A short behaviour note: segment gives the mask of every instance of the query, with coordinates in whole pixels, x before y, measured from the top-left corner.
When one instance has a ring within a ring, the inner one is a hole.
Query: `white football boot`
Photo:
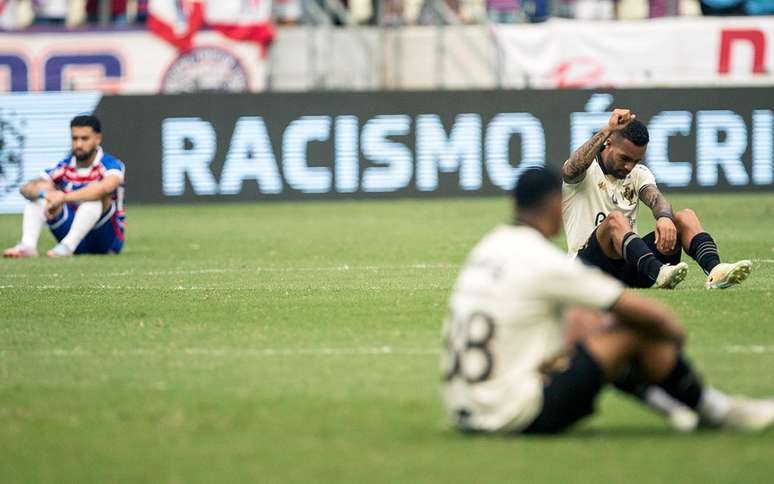
[[[726,430],[749,432],[756,432],[764,430],[774,424],[774,400],[763,400],[735,397],[730,400],[730,406],[728,411],[721,421],[719,427]]]
[[[26,246],[19,242],[16,246],[6,249],[3,253],[3,258],[16,258],[37,257],[38,253],[35,248],[31,248]]]
[[[673,266],[668,264],[663,265],[660,270],[656,281],[652,287],[666,289],[672,289],[685,279],[688,271],[688,266],[686,262],[681,262]]]
[[[740,283],[748,277],[752,269],[752,263],[748,260],[742,260],[735,263],[721,263],[714,267],[710,273],[705,284],[706,289],[724,289]]]
[[[52,249],[47,252],[48,257],[53,258],[68,257],[73,256],[73,251],[68,248],[65,244],[59,243]]]
[[[700,422],[700,418],[697,412],[688,407],[683,405],[679,405],[668,411],[666,416],[671,427],[681,433],[689,433],[696,430]]]

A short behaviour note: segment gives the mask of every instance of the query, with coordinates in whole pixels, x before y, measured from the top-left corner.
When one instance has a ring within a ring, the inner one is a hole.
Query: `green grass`
[[[440,322],[457,269],[467,252],[488,229],[510,218],[504,199],[128,207],[128,243],[122,256],[0,261],[0,482],[391,482],[514,482],[771,483],[774,469],[774,433],[739,435],[705,432],[677,436],[659,418],[610,392],[602,400],[599,414],[564,437],[519,439],[465,437],[447,428],[439,401],[438,357]],[[743,287],[717,293],[702,290],[703,274],[692,260],[689,278],[674,292],[643,291],[673,307],[690,330],[689,354],[713,384],[730,391],[757,396],[774,395],[774,231],[774,194],[672,197],[676,208],[691,206],[700,214],[726,259],[753,258],[755,271]],[[20,216],[1,216],[0,246],[12,245],[18,237]],[[39,246],[45,250],[53,244],[47,233]],[[643,233],[650,217],[643,213]]]

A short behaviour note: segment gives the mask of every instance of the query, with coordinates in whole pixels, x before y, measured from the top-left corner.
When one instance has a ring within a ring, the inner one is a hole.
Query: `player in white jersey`
[[[568,258],[546,239],[561,231],[561,177],[548,169],[536,168],[525,171],[518,181],[515,194],[517,210],[516,225],[500,226],[484,237],[471,252],[455,284],[444,324],[443,400],[453,424],[463,431],[532,433],[557,433],[593,412],[596,398],[604,386],[625,373],[629,381],[638,378],[643,385],[655,385],[696,412],[706,426],[759,431],[774,422],[774,401],[735,399],[702,384],[682,355],[684,329],[664,306],[626,291],[620,283],[599,270]],[[570,308],[569,326],[563,316]]]
[[[698,216],[689,208],[675,212],[658,188],[653,173],[642,163],[650,137],[647,129],[628,109],[616,109],[606,125],[571,155],[562,168],[564,221],[570,255],[596,266],[632,287],[673,288],[686,277],[688,265],[680,261],[682,250],[695,259],[708,276],[705,286],[709,288],[726,288],[743,281],[749,275],[752,265],[748,259],[733,263],[721,263],[715,241],[703,228]],[[650,208],[656,221],[655,231],[641,238],[637,233],[637,215],[640,200]]]

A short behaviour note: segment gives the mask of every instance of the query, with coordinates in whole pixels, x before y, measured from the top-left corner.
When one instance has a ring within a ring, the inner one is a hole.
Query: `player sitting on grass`
[[[600,271],[565,256],[546,239],[559,233],[562,222],[561,180],[559,174],[542,168],[526,170],[515,187],[516,224],[495,228],[472,250],[454,286],[444,327],[445,349],[443,359],[443,400],[456,427],[465,431],[532,433],[557,433],[594,412],[595,399],[606,384],[625,376],[630,383],[636,378],[644,385],[655,385],[696,413],[704,427],[749,431],[761,430],[774,423],[774,401],[732,398],[702,383],[683,355],[684,329],[664,306],[625,290],[621,283]],[[570,308],[567,328],[561,314]]]
[[[696,214],[689,208],[674,213],[670,204],[659,190],[652,172],[642,164],[649,139],[648,129],[628,109],[615,109],[607,125],[572,154],[562,167],[564,201],[563,205],[565,229],[570,254],[609,273],[631,287],[673,288],[686,277],[688,265],[680,261],[682,249],[697,262],[707,275],[706,288],[726,288],[745,280],[751,271],[751,261],[745,260],[734,263],[721,263],[715,241],[703,228]],[[640,199],[651,209],[656,222],[655,231],[641,238],[637,233],[636,219]]]
[[[100,145],[102,139],[100,122],[95,116],[77,116],[71,122],[71,156],[61,161],[54,167],[43,172],[41,177],[22,186],[20,192],[29,201],[24,210],[23,216],[22,239],[17,245],[4,251],[3,257],[14,258],[37,256],[37,246],[42,226],[47,223],[54,237],[60,242],[47,254],[51,257],[70,256],[74,254],[95,254],[120,253],[124,239],[123,188],[125,168],[122,162],[103,151]]]

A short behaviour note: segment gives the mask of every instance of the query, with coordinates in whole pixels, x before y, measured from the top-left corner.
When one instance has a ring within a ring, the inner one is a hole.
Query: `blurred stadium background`
[[[691,206],[704,218],[728,259],[752,258],[755,271],[746,286],[712,296],[701,290],[701,270],[692,262],[690,279],[674,292],[648,293],[673,307],[691,331],[692,355],[720,387],[755,396],[774,395],[770,368],[774,365],[774,243],[774,0],[0,0],[0,246],[17,242],[23,204],[18,186],[68,154],[70,118],[92,110],[104,121],[105,149],[127,163],[127,245],[120,257],[0,261],[0,482],[202,482],[248,480],[263,482],[771,482],[773,436],[673,435],[659,419],[614,396],[605,398],[602,413],[569,439],[516,442],[459,437],[446,427],[437,399],[438,336],[446,297],[465,253],[491,225],[509,220],[505,195],[526,166],[560,163],[619,107],[631,107],[648,126],[652,137],[646,161],[676,207]]]

